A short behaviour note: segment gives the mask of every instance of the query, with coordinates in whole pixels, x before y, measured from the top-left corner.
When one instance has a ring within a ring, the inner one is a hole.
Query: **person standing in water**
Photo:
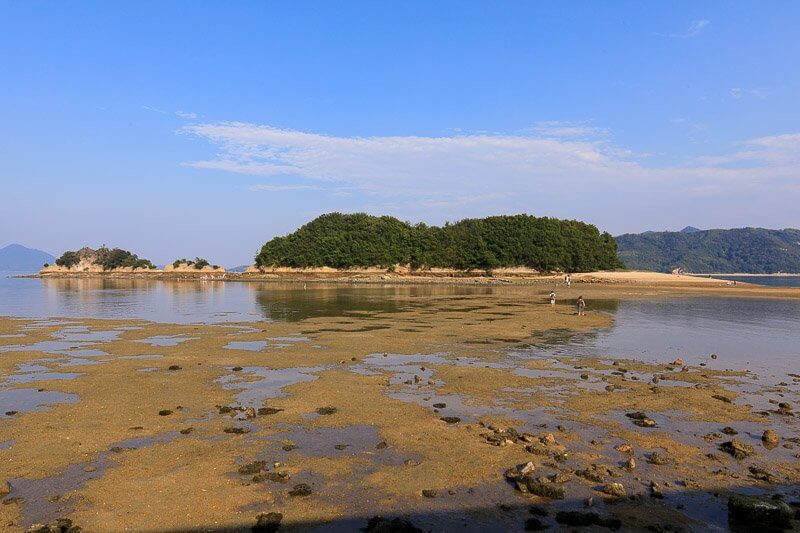
[[[549,297],[551,306],[554,306],[556,302],[556,295],[555,291],[551,291]]]
[[[571,286],[571,275],[567,274],[565,278],[565,281],[568,288],[572,287]]]
[[[585,315],[585,310],[586,304],[582,296],[579,296],[579,297],[576,304],[577,306],[578,315],[581,316]]]

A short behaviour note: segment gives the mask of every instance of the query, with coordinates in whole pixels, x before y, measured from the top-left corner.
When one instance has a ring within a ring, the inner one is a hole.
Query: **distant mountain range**
[[[625,263],[627,268],[668,272],[678,268],[694,273],[742,273],[763,274],[783,272],[800,273],[800,229],[773,230],[761,228],[716,229],[704,230],[688,226],[679,232],[647,232],[639,234],[627,234],[615,237],[618,247],[618,255]]]
[[[40,270],[46,262],[52,264],[55,260],[54,256],[46,252],[40,250],[28,248],[18,244],[12,244],[0,249],[0,270],[6,271],[31,272]]]

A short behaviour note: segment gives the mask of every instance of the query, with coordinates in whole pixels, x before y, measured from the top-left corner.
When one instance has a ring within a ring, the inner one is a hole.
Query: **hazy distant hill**
[[[627,234],[616,237],[620,257],[628,268],[668,272],[679,267],[694,273],[751,273],[758,274],[784,272],[800,273],[800,229],[773,230],[760,228],[751,228],[699,230],[690,226],[679,232],[648,232],[640,234]]]
[[[28,248],[18,244],[12,244],[0,249],[0,270],[9,271],[37,271],[41,269],[45,263],[53,263],[55,259],[53,255],[40,250]]]
[[[229,272],[245,272],[249,266],[250,265],[241,265],[236,267],[228,269]]]

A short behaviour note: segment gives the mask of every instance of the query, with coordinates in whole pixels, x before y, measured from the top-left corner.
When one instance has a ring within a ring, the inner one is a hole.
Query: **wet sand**
[[[794,298],[799,291],[748,286],[639,284],[628,281],[617,283],[578,283],[560,293],[572,298],[579,292],[590,301],[589,314],[578,318],[571,306],[549,306],[546,285],[515,286],[486,295],[405,297],[393,311],[352,311],[341,316],[308,318],[295,322],[181,325],[129,320],[40,320],[0,319],[0,371],[5,414],[0,422],[0,480],[9,484],[0,512],[0,522],[11,531],[66,517],[87,531],[251,530],[261,513],[281,513],[281,531],[322,526],[334,530],[365,528],[372,517],[376,532],[397,516],[422,529],[517,529],[587,523],[631,529],[670,526],[692,530],[727,527],[728,492],[780,494],[789,505],[800,500],[800,426],[795,415],[800,399],[800,376],[789,370],[778,378],[758,376],[712,356],[694,366],[670,360],[657,363],[608,358],[519,357],[529,344],[611,325],[611,316],[591,309],[591,299],[698,295],[702,294]],[[727,452],[733,439],[746,445],[739,459]],[[760,440],[768,428],[778,435],[777,445]],[[530,462],[522,476],[506,470]]]

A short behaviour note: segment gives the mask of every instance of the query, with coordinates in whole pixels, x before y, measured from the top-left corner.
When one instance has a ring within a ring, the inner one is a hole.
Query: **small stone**
[[[422,496],[428,498],[435,498],[437,495],[437,491],[432,489],[426,489],[422,490]]]
[[[178,432],[183,435],[187,435],[193,432],[195,428],[191,427],[187,427],[187,428],[182,429]]]
[[[11,487],[9,483],[7,481],[3,481],[1,482],[0,483],[0,497],[4,497],[11,493]]]
[[[525,477],[531,475],[535,472],[535,466],[532,462],[528,462],[516,466],[507,470],[505,474],[506,479],[513,481],[524,478]]]
[[[231,434],[245,434],[250,432],[250,429],[242,427],[229,427],[224,429],[224,433]]]
[[[624,443],[618,445],[614,447],[614,449],[622,453],[631,454],[633,454],[633,448],[630,444]]]
[[[635,412],[631,412],[626,414],[625,416],[631,419],[636,420],[643,420],[647,418],[648,418],[647,414],[641,411],[637,411]]]
[[[440,419],[448,424],[456,424],[460,422],[462,420],[458,417],[452,416],[447,416],[445,417],[441,417]]]
[[[444,403],[434,403],[433,406],[434,408],[441,409],[446,408],[446,404]]]
[[[244,412],[246,419],[252,419],[256,417],[256,410],[252,407],[248,407]]]
[[[649,464],[660,465],[668,464],[669,460],[666,456],[656,451],[648,455],[647,461]]]
[[[725,426],[727,427],[722,428],[721,432],[725,434],[730,436],[737,435],[738,431],[733,428],[729,426]]]
[[[683,366],[684,363],[682,359],[679,358],[679,359],[674,360],[672,363],[673,366]]]
[[[273,512],[263,513],[256,516],[256,523],[251,530],[255,533],[274,533],[279,529],[283,516],[281,513]]]
[[[540,518],[532,517],[526,520],[523,527],[524,531],[542,531],[548,529],[548,526],[539,519]]]
[[[714,394],[713,396],[712,394],[712,398],[719,400],[726,403],[732,403],[732,401],[729,397],[722,395],[718,394]]]
[[[332,415],[339,411],[336,407],[328,406],[324,406],[326,407],[321,407],[316,409],[316,413],[319,415]]]
[[[283,411],[283,409],[271,407],[262,407],[257,410],[257,414],[261,416],[264,416],[276,414],[282,411]]]
[[[772,449],[778,446],[780,441],[778,434],[772,430],[765,430],[761,438],[764,446],[769,449]]]
[[[240,475],[251,475],[260,473],[266,470],[267,466],[266,461],[256,461],[243,465],[237,470]]]
[[[583,380],[588,380],[589,378],[589,374],[584,373],[580,375],[580,378]]]
[[[286,483],[292,478],[287,472],[281,471],[279,472],[271,472],[266,475],[266,479],[273,482],[280,483]]]
[[[181,366],[177,365],[170,365],[168,368],[168,370],[173,371],[181,370],[182,368]]]
[[[301,484],[295,485],[292,490],[289,491],[289,495],[293,497],[300,497],[309,496],[312,492],[311,488],[308,484],[302,483]]]
[[[91,473],[97,471],[97,467],[93,465],[89,465],[83,468],[84,472]],[[0,491],[0,496],[4,495],[1,492]]]
[[[602,492],[608,495],[618,498],[623,498],[627,496],[624,486],[620,483],[613,482],[615,483],[608,483],[602,487]]]
[[[664,499],[664,494],[663,489],[657,483],[653,481],[650,486],[650,496],[657,499]]]
[[[717,354],[713,353],[711,355],[711,359],[717,360],[716,359],[718,358]]]
[[[537,480],[533,480],[531,477],[527,477],[525,485],[528,492],[537,496],[549,499],[560,500],[565,499],[565,492],[563,488],[551,483],[543,483]]]
[[[754,454],[754,450],[752,446],[743,443],[735,439],[721,444],[719,449],[731,455],[736,459],[739,460]]]
[[[634,458],[630,457],[626,462],[624,468],[629,471],[633,471],[636,467],[636,463]]]
[[[648,428],[652,428],[657,426],[656,422],[653,420],[649,418],[643,418],[645,419],[638,420],[634,420],[634,424],[640,427]]]
[[[388,446],[388,444],[384,441],[382,441],[378,443],[375,448],[378,450],[382,450],[387,448]]]
[[[157,413],[161,416],[167,416],[172,414],[173,412],[173,411],[168,409],[164,409],[162,410],[161,410]]]
[[[236,372],[244,370],[243,369],[243,367],[239,366],[234,366],[232,369],[232,371]]]
[[[296,445],[291,443],[287,443],[282,446],[282,450],[286,451],[287,452],[294,450],[297,446]]]

